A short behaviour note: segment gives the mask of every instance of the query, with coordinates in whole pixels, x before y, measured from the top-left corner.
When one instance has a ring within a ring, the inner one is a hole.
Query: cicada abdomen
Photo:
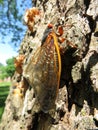
[[[55,33],[53,31],[49,33],[45,41],[41,47],[39,49],[34,55],[28,64],[25,71],[24,70],[24,75],[27,75],[28,79],[29,82],[34,89],[36,98],[38,102],[40,105],[42,111],[47,112],[55,107],[55,102],[57,95],[59,87],[60,78],[61,68],[61,60],[59,50],[57,39]]]

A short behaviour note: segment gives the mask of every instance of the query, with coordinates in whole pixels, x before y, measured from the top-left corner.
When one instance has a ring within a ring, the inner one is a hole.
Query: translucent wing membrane
[[[57,95],[59,87],[60,78],[61,68],[61,62],[59,50],[58,44],[56,36],[54,32],[51,32],[47,37],[44,43],[43,44],[37,51],[32,58],[31,62],[28,66],[25,72],[28,76],[29,82],[30,82],[32,87],[34,87],[36,97],[37,97],[39,104],[40,102],[41,109],[45,112],[50,111],[48,110],[52,109],[55,104],[55,102]]]

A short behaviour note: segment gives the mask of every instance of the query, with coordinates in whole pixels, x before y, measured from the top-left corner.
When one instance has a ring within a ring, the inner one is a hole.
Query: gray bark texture
[[[10,89],[10,92],[7,98],[5,108],[0,126],[0,130],[97,130],[98,128],[98,0],[33,0],[34,5],[41,11],[40,19],[35,24],[32,32],[28,30],[20,46],[19,55],[24,55],[25,57],[23,63],[21,67],[22,73],[16,71],[12,79],[12,85]],[[52,83],[48,82],[48,74],[52,71],[47,69],[46,76],[41,74],[41,70],[45,68],[47,64],[42,53],[40,54],[38,50],[40,48],[42,39],[45,34],[45,31],[49,23],[53,24],[55,32],[57,32],[58,25],[63,27],[63,33],[61,37],[65,39],[63,43],[59,45],[64,49],[60,52],[61,58],[61,72],[59,90],[56,100],[53,95],[55,92],[55,87],[57,87],[57,82],[55,73],[51,73]],[[39,61],[44,62],[43,64],[35,64],[37,55],[39,55],[40,59]],[[34,90],[35,86],[39,94],[39,97]],[[46,98],[44,98],[44,94],[47,94]],[[54,98],[52,102],[51,96]],[[35,53],[37,49],[38,53]],[[39,77],[44,76],[41,78]],[[49,86],[51,89],[50,91]]]

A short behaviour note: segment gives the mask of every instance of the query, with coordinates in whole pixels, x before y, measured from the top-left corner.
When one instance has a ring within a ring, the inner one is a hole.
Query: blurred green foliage
[[[9,59],[6,61],[6,66],[5,66],[1,64],[0,67],[0,79],[2,79],[3,81],[3,79],[8,77],[12,77],[15,71],[14,62],[14,57]]]
[[[10,44],[14,47],[18,47],[20,44],[22,39],[23,39],[26,29],[27,28],[23,25],[22,18],[26,9],[32,7],[32,0],[27,1],[29,0],[0,0],[0,41],[1,41],[0,43],[6,43],[6,42]]]
[[[0,4],[3,4],[3,0],[0,0]]]
[[[0,83],[0,121],[4,110],[5,105],[5,101],[7,97],[9,92],[9,88],[11,84],[10,82],[4,82]]]

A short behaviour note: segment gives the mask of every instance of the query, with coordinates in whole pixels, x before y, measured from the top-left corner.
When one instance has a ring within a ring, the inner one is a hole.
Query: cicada
[[[37,101],[40,105],[41,110],[45,113],[54,108],[56,99],[58,93],[60,80],[61,70],[61,58],[59,50],[58,42],[57,37],[53,29],[50,30],[45,39],[43,44],[40,47],[30,59],[29,62],[26,67],[23,74],[26,79],[28,80],[29,84],[33,87],[35,94],[35,95]]]
[[[24,22],[27,26],[30,31],[32,32],[33,30],[34,25],[35,21],[35,17],[38,16],[40,16],[41,13],[40,12],[36,7],[32,7],[34,8],[27,9],[25,13],[23,18]]]
[[[22,68],[23,62],[25,58],[25,56],[24,55],[20,55],[16,57],[14,63],[16,69],[16,73],[17,72],[20,74],[22,74],[23,70]]]

